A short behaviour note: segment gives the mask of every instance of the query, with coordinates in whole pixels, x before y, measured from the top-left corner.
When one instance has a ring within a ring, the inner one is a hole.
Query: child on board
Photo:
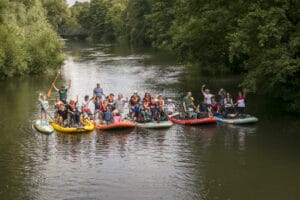
[[[211,103],[211,97],[215,96],[209,92],[211,91],[205,86],[207,85],[203,84],[201,88],[201,91],[205,99],[206,97],[207,101],[207,104],[210,105]]]
[[[60,89],[57,88],[54,83],[52,83],[53,87],[59,94],[59,99],[65,104],[67,104],[67,93],[71,86],[71,80],[69,80],[68,87],[65,87],[63,84]]]
[[[215,100],[215,97],[212,97],[211,100],[211,111],[214,115],[219,113],[220,111],[220,103]]]
[[[109,124],[113,123],[112,105],[111,107],[110,103],[109,105],[107,100],[104,100],[102,104],[101,111],[103,114],[103,120],[107,123],[105,124]]]
[[[144,100],[148,103],[152,102],[151,101],[151,94],[148,92],[146,92],[143,99]]]
[[[155,97],[151,97],[151,102],[149,103],[149,107],[151,114],[151,121],[153,121],[158,120],[159,122],[159,106],[157,102],[157,99],[153,98]]]
[[[66,108],[64,104],[60,104],[57,112],[58,114],[56,120],[57,123],[61,126],[66,127],[64,126],[69,126],[68,121],[67,123],[68,115],[68,110]]]
[[[47,118],[47,113],[46,109],[47,109],[49,105],[47,100],[46,99],[46,95],[42,95],[41,92],[38,97],[38,101],[40,102],[41,110],[41,117],[42,125],[43,125],[45,121],[45,125],[46,124]]]

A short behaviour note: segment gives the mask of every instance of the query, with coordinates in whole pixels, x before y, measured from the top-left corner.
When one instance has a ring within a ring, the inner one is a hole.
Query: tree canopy
[[[0,4],[0,77],[8,77],[25,74],[38,74],[43,72],[50,68],[56,68],[63,62],[62,51],[63,43],[58,36],[49,23],[45,15],[45,11],[40,1],[36,0],[25,1],[9,0],[2,0]]]

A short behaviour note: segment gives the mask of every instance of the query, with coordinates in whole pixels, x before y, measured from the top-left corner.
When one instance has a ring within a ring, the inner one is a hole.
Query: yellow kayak
[[[59,132],[70,133],[80,133],[92,131],[94,130],[94,126],[92,122],[88,120],[83,120],[83,124],[85,124],[84,126],[76,127],[63,127],[53,121],[50,121],[50,123],[55,130]]]

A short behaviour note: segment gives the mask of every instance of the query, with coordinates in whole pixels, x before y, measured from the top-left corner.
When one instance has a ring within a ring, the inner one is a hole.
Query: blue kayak
[[[174,123],[168,120],[166,121],[162,121],[158,122],[156,121],[152,122],[140,123],[136,123],[136,125],[137,127],[146,128],[152,129],[167,128],[171,127],[173,124]]]
[[[245,124],[254,123],[258,122],[258,118],[257,118],[253,116],[248,115],[239,117],[230,118],[226,118],[222,116],[218,115],[220,116],[215,116],[215,117],[217,120],[219,122],[231,124]]]

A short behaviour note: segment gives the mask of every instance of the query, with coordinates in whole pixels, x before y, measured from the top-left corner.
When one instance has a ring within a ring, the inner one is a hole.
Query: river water
[[[40,116],[37,97],[40,92],[46,93],[54,76],[13,78],[0,83],[2,91],[0,95],[1,108],[0,125],[0,199],[113,199],[171,199],[228,199],[235,200],[300,199],[300,158],[300,131],[299,118],[284,113],[277,101],[261,96],[248,95],[247,111],[259,118],[259,123],[251,125],[239,126],[220,124],[204,126],[188,126],[174,125],[170,129],[158,130],[150,130],[138,129],[106,132],[96,131],[91,133],[74,135],[57,133],[48,136],[39,133],[32,128],[32,121]],[[221,86],[236,94],[239,77],[233,76],[216,77],[207,76],[198,70],[176,64],[176,57],[168,53],[147,49],[134,49],[112,45],[90,45],[78,42],[67,42],[65,63],[57,85],[65,84],[71,78],[72,84],[68,97],[75,98],[78,94],[80,103],[85,95],[90,95],[97,82],[101,83],[105,93],[121,93],[129,97],[135,89],[142,95],[146,90],[156,95],[161,93],[166,98],[171,98],[178,101],[184,96],[185,92],[191,90],[197,100],[200,96],[200,85],[206,82],[214,94]],[[54,91],[49,101],[52,104],[57,95]]]

